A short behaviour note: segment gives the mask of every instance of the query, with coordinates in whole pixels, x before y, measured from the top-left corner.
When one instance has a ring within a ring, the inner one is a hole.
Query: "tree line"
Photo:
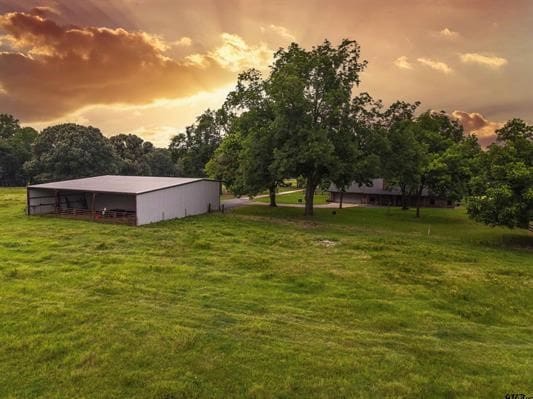
[[[294,43],[277,51],[268,75],[252,69],[239,73],[236,85],[219,110],[205,110],[186,131],[173,137],[168,148],[157,148],[135,135],[123,133],[106,139],[97,128],[68,124],[52,126],[39,133],[30,128],[21,128],[12,116],[0,115],[0,172],[3,180],[18,183],[28,181],[36,182],[105,174],[176,176],[207,176],[222,180],[228,190],[237,195],[254,195],[266,191],[270,193],[270,206],[276,206],[276,190],[287,178],[299,178],[305,182],[305,215],[313,215],[313,196],[317,188],[335,184],[342,194],[351,184],[370,185],[373,178],[382,177],[401,190],[404,209],[411,197],[416,198],[416,216],[420,216],[420,199],[424,191],[452,200],[465,198],[469,215],[479,221],[492,225],[526,227],[532,216],[533,200],[533,127],[518,119],[512,119],[497,131],[497,141],[483,152],[476,137],[465,133],[461,125],[442,111],[419,111],[420,102],[397,101],[387,107],[368,93],[354,94],[368,62],[361,60],[359,43],[345,39],[337,47],[326,41],[308,50]]]

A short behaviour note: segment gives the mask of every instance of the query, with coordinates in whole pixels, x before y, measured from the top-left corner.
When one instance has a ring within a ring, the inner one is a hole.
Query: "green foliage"
[[[7,139],[13,136],[20,128],[19,121],[11,115],[7,114],[0,114],[0,139]]]
[[[330,178],[342,170],[343,174],[350,173],[343,168],[353,159],[352,153],[356,153],[356,146],[342,140],[354,133],[349,128],[349,119],[352,103],[352,91],[359,83],[359,73],[366,67],[366,61],[359,62],[360,48],[356,41],[344,40],[336,48],[328,40],[308,51],[293,43],[286,49],[281,49],[276,53],[269,82],[269,93],[275,105],[275,119],[274,124],[280,144],[276,149],[274,166],[282,176],[303,176],[306,180],[306,205],[305,212],[308,216],[313,213],[313,193],[322,180]],[[345,159],[347,151],[350,158]]]
[[[34,182],[43,182],[56,180],[69,179],[108,174],[117,174],[120,161],[117,157],[108,139],[97,129],[93,127],[88,127],[69,123],[52,126],[44,129],[34,142],[33,149],[33,159],[25,164],[25,169]]]
[[[533,127],[518,119],[513,119],[497,131],[497,142],[489,147],[488,152],[481,154],[479,173],[473,180],[472,187],[472,194],[468,200],[468,213],[476,220],[492,226],[499,225],[513,227],[527,228],[529,223],[533,218]]]
[[[120,159],[119,168],[119,174],[124,175],[147,176],[176,176],[176,167],[172,159],[170,151],[167,149],[155,148],[151,142],[145,141],[141,138],[132,134],[119,134],[110,138],[110,141],[116,153]]]
[[[533,372],[531,279],[531,240],[526,231],[489,227],[470,221],[462,210],[428,209],[423,219],[414,219],[414,212],[379,208],[354,208],[338,210],[317,209],[313,220],[303,217],[300,209],[250,206],[231,213],[205,215],[138,228],[24,215],[25,190],[2,189],[0,195],[0,398],[234,398],[239,397],[334,398],[339,397],[490,398],[514,389],[528,390]]]
[[[275,206],[275,191],[278,184],[283,181],[283,176],[274,166],[274,152],[279,147],[278,136],[273,124],[274,119],[273,104],[268,92],[268,82],[264,80],[258,71],[251,69],[240,74],[235,89],[230,93],[220,112],[228,116],[228,130],[223,142],[210,162],[208,169],[210,176],[223,179],[226,183],[227,188],[235,194],[247,194],[252,196],[269,189],[271,205]],[[229,159],[234,165],[230,165],[225,161]]]
[[[144,156],[146,162],[150,170],[150,174],[153,176],[176,176],[176,166],[172,158],[171,154],[169,150],[165,148],[155,148]]]
[[[0,116],[0,185],[25,185],[27,181],[28,177],[23,168],[24,162],[31,160],[31,146],[38,134],[33,128],[29,127],[21,128],[17,120],[10,115],[2,114]]]
[[[233,132],[226,136],[214,153],[213,156],[206,166],[206,173],[212,178],[223,181],[225,185],[233,194],[240,195],[245,194],[246,190],[243,184],[243,178],[240,172],[240,158],[243,145],[239,132]]]
[[[205,167],[207,163],[213,155],[221,140],[221,135],[224,128],[223,123],[223,116],[216,112],[208,109],[196,119],[196,123],[187,127],[185,133],[180,133],[172,138],[169,147],[172,157],[177,166],[177,172],[179,176],[198,177],[202,177],[206,176]]]
[[[392,110],[383,113],[385,121],[382,126],[389,126],[387,132],[388,145],[383,155],[386,163],[385,168],[385,174],[391,183],[399,185],[402,191],[404,202],[404,210],[406,206],[406,197],[413,194],[417,196],[417,217],[420,213],[420,199],[424,191],[434,195],[453,200],[458,200],[468,193],[468,184],[477,167],[476,161],[480,152],[480,148],[475,137],[464,135],[463,129],[456,120],[452,120],[445,112],[426,111],[414,119],[414,111],[419,104],[395,103]]]
[[[141,138],[132,134],[121,134],[110,137],[110,142],[121,161],[119,167],[119,174],[126,175],[136,175],[141,176],[151,175],[150,167],[146,161],[145,156],[154,149],[152,143],[146,142]]]

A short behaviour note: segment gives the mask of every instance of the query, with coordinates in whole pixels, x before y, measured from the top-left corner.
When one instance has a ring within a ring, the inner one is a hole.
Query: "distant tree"
[[[7,185],[25,185],[28,178],[24,171],[23,166],[25,162],[31,160],[31,146],[38,134],[36,130],[30,127],[21,128],[18,123],[0,123],[4,126],[2,138],[0,136],[0,184]],[[6,121],[17,121],[9,115],[2,115],[0,118]]]
[[[241,169],[241,162],[240,158],[243,150],[243,141],[239,131],[234,131],[226,136],[225,136],[219,147],[215,151],[211,159],[207,164],[205,169],[209,177],[223,181],[227,189],[235,195],[242,195],[246,193],[244,178]]]
[[[165,148],[155,148],[144,155],[144,159],[148,166],[150,170],[150,175],[155,176],[176,176],[176,165],[172,159],[171,154],[169,150]]]
[[[342,140],[334,137],[345,134],[341,132],[343,116],[351,106],[352,91],[359,83],[359,73],[366,67],[366,61],[359,62],[360,48],[356,41],[343,40],[338,47],[332,46],[328,40],[308,51],[293,43],[288,48],[279,50],[276,54],[269,81],[268,95],[273,99],[275,118],[273,125],[279,140],[275,152],[275,159],[273,166],[279,175],[288,176],[302,176],[306,179],[305,200],[305,215],[313,215],[313,195],[320,182],[331,177],[339,166],[342,155]]]
[[[34,182],[41,182],[117,173],[120,161],[117,157],[108,139],[97,129],[91,126],[87,127],[70,123],[52,126],[44,129],[35,141],[32,151],[33,159],[25,164],[25,169]]]
[[[276,206],[276,188],[283,178],[273,166],[274,158],[274,152],[277,146],[277,138],[276,131],[273,127],[274,115],[272,102],[268,95],[268,82],[264,80],[258,71],[251,69],[240,74],[235,88],[228,96],[222,108],[223,113],[230,116],[231,124],[227,123],[228,128],[222,145],[208,164],[208,173],[224,180],[228,189],[237,194],[246,194],[254,196],[263,191],[268,190],[270,199],[270,206]],[[233,162],[238,161],[235,168],[226,163],[230,152],[238,150],[238,154],[232,154]],[[239,141],[238,146],[235,140]]]
[[[422,146],[423,150],[416,176],[417,183],[415,188],[416,202],[416,216],[420,217],[421,198],[424,190],[443,196],[449,199],[459,199],[466,193],[462,191],[470,177],[469,169],[472,153],[480,150],[476,140],[471,138],[467,141],[467,145],[462,145],[465,138],[462,126],[456,120],[452,120],[444,111],[440,112],[426,111],[417,117],[413,125],[415,138],[418,144]]]
[[[331,138],[336,141],[335,146],[338,156],[336,167],[329,178],[338,189],[340,194],[339,208],[342,208],[344,193],[351,184],[356,183],[360,185],[370,185],[372,178],[378,177],[381,165],[379,154],[383,145],[377,131],[372,124],[375,119],[376,103],[366,92],[353,99],[351,107],[346,114],[342,115],[342,120],[338,133]]]
[[[472,192],[468,199],[467,206],[468,214],[475,220],[493,226],[499,225],[510,227],[528,228],[528,224],[533,218],[533,126],[527,124],[519,119],[512,119],[497,131],[497,141],[489,147],[488,151],[480,155],[481,166],[478,175],[472,179]]]
[[[195,124],[187,127],[185,132],[177,135],[172,138],[169,147],[173,159],[177,166],[177,173],[181,176],[202,177],[206,176],[205,169],[206,164],[210,160],[220,143],[222,134],[224,127],[222,123],[220,115],[216,112],[208,109],[196,119]]]
[[[7,139],[14,135],[20,128],[19,121],[11,115],[7,114],[0,114],[0,139]]]
[[[120,174],[125,175],[148,176],[153,174],[148,163],[145,157],[155,148],[152,144],[133,134],[120,134],[108,138],[120,160],[119,171]]]
[[[402,201],[402,209],[408,209],[408,200],[411,193],[420,183],[420,173],[426,158],[426,149],[423,144],[418,141],[415,132],[415,123],[410,119],[395,121],[391,126],[386,135],[386,145],[382,150],[383,172],[383,176],[390,185],[395,185],[399,187],[401,191]]]

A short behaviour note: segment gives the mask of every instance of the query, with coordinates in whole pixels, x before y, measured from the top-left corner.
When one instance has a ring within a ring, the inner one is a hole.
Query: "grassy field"
[[[276,202],[280,204],[296,204],[300,203],[305,204],[304,193],[302,190],[301,192],[287,194],[277,195]],[[329,195],[325,194],[315,194],[314,199],[314,204],[317,205],[322,204],[326,204],[326,201]],[[260,198],[256,198],[255,201],[260,202],[270,202],[269,197],[264,197]],[[301,202],[298,201],[301,200]]]
[[[533,395],[533,263],[532,240],[525,232],[489,228],[469,222],[462,210],[422,209],[422,219],[416,220],[412,211],[355,208],[338,210],[318,209],[314,218],[304,219],[301,209],[251,206],[226,214],[212,214],[138,228],[24,215],[25,193],[20,189],[1,189],[0,200],[0,398],[192,398],[196,397],[363,398],[401,397],[414,398],[474,397],[503,398],[506,393],[519,392]]]

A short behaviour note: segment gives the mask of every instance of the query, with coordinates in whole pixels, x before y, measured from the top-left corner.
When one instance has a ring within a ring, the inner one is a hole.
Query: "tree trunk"
[[[339,208],[340,209],[342,209],[343,202],[344,190],[341,190],[340,193]]]
[[[405,186],[401,186],[402,204],[402,210],[408,210],[407,197],[406,187]]]
[[[270,205],[272,207],[277,207],[276,200],[276,185],[273,185],[269,187],[269,191]]]
[[[420,213],[421,199],[423,189],[423,185],[420,185],[418,188],[417,192],[416,207],[416,217],[418,218],[420,217]]]
[[[313,204],[314,194],[317,184],[313,182],[311,178],[308,178],[306,183],[305,196],[305,210],[304,215],[307,216],[312,216],[313,214]]]

